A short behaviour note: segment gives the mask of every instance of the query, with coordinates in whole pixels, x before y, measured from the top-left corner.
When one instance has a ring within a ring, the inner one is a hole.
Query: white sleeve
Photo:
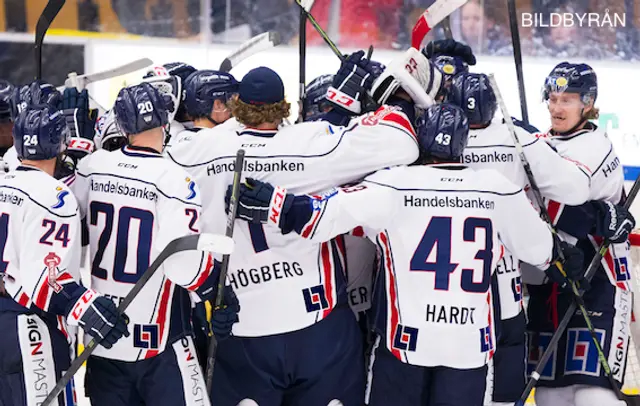
[[[586,167],[575,161],[563,157],[558,154],[546,143],[541,140],[535,140],[523,148],[530,164],[532,173],[542,195],[546,198],[570,205],[579,205],[589,200],[591,173]]]
[[[360,226],[370,229],[381,230],[387,227],[392,221],[395,215],[399,210],[399,204],[393,188],[366,181],[352,186],[337,188],[333,194],[322,199],[320,204],[316,205],[310,221],[303,229],[301,235],[305,238],[318,242],[324,242]]]
[[[542,221],[522,190],[518,192],[502,196],[497,202],[497,214],[499,238],[510,253],[520,260],[535,266],[540,269],[546,269],[552,259],[553,241],[548,225]]]

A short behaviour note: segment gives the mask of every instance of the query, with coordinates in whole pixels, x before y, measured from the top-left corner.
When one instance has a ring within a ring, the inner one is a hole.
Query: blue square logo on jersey
[[[493,349],[493,345],[490,326],[481,329],[480,330],[481,352],[488,352],[492,350]]]
[[[417,344],[418,329],[400,324],[397,327],[393,342],[393,348],[405,351],[415,351]]]
[[[565,364],[565,375],[574,374],[579,374],[595,376],[599,376],[601,367],[598,358],[598,352],[588,329],[584,328],[571,328],[567,330],[567,344]],[[604,343],[606,334],[604,330],[595,328],[594,332],[601,346],[604,346]]]
[[[543,354],[549,346],[549,344],[553,333],[543,333],[527,332],[529,348],[527,363],[527,375],[529,378],[539,364],[539,361]],[[540,376],[540,380],[554,380],[555,378],[556,363],[557,357],[557,347],[551,354],[551,356],[542,370]]]
[[[159,329],[157,324],[149,325],[145,325],[135,324],[134,326],[133,337],[134,347],[138,348],[149,349],[159,349]]]
[[[512,294],[513,292],[515,302],[520,302],[522,299],[522,286],[521,277],[514,277],[516,278],[512,278],[511,282]]]
[[[623,282],[631,279],[628,267],[628,262],[626,257],[623,257],[614,259],[614,264],[616,276],[616,282]]]
[[[307,312],[313,312],[326,309],[330,306],[329,305],[326,295],[325,289],[323,285],[317,285],[312,287],[303,289],[302,290],[303,295]]]

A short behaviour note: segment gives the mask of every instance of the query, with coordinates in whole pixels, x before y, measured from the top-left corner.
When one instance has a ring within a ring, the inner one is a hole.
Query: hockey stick
[[[225,235],[229,238],[233,236],[241,179],[242,171],[245,155],[244,149],[239,149],[236,155],[232,192],[229,204],[229,210],[227,218],[226,231]],[[206,382],[207,392],[211,393],[213,373],[217,351],[218,344],[216,338],[212,335],[208,350],[206,369]],[[227,254],[223,256],[214,307],[214,311],[222,306],[224,298],[224,289],[229,265],[230,255]]]
[[[227,254],[233,251],[234,245],[231,239],[220,235],[208,234],[190,235],[178,238],[170,242],[158,256],[135,284],[120,304],[117,309],[120,314],[124,313],[127,308],[166,259],[175,253],[191,250],[207,251]],[[67,371],[48,395],[42,404],[44,406],[50,405],[64,389],[67,384],[83,364],[97,347],[99,343],[93,338],[85,347],[84,351],[74,360]]]
[[[306,0],[305,5],[300,8],[299,19],[300,17],[299,32],[299,95],[300,105],[299,122],[303,122],[306,116],[305,105],[304,101],[306,97],[306,29],[307,15],[304,10],[310,11],[315,0]]]
[[[36,26],[34,47],[36,68],[36,79],[38,80],[42,79],[42,47],[45,36],[51,24],[58,14],[65,3],[65,0],[49,0],[39,18]]]
[[[457,9],[459,8],[467,2],[467,0],[436,0],[419,18],[412,31],[411,44],[413,48],[419,49],[425,37],[429,32]]]
[[[493,89],[510,133],[513,139],[514,145],[521,161],[537,203],[540,208],[541,216],[548,225],[552,235],[559,259],[555,264],[561,273],[566,277],[562,265],[564,258],[560,245],[560,240],[555,230],[538,186],[536,182],[515,129],[514,125],[496,81],[494,75],[490,73],[489,80]],[[574,301],[580,309],[597,351],[599,360],[618,398],[622,400],[625,396],[620,390],[612,377],[610,367],[602,349],[600,342],[595,333],[590,317],[588,313],[583,299],[575,283],[571,280],[571,288],[574,297]]]
[[[89,84],[129,74],[148,67],[152,65],[153,61],[148,58],[142,58],[114,68],[99,72],[90,74],[78,75],[74,72],[69,73],[64,85],[58,87],[57,90],[63,92],[65,87],[75,87],[80,91],[84,89]]]
[[[515,64],[521,108],[522,120],[525,124],[529,124],[527,103],[526,98],[524,83],[523,65],[521,45],[517,17],[515,0],[507,0],[508,4],[508,11],[511,35],[512,38],[513,52]]]
[[[453,39],[453,37],[450,24],[450,16],[448,16],[443,20],[442,25],[442,27],[444,31],[445,37],[445,38],[449,39]]]
[[[281,38],[279,32],[275,31],[269,31],[258,35],[257,35],[243,43],[234,51],[224,59],[220,66],[219,70],[225,72],[229,72],[241,62],[249,57],[262,51],[276,46],[281,43]]]
[[[557,327],[546,349],[538,361],[536,368],[526,386],[520,398],[515,404],[517,406],[523,406],[532,390],[540,379],[542,371],[555,349],[561,337],[567,328],[577,309],[578,305],[576,301],[573,300]],[[608,250],[610,243],[606,240],[600,247],[592,259],[585,272],[585,279],[590,282],[600,266],[602,259]],[[626,209],[630,208],[640,188],[640,177],[635,180],[624,205]],[[622,400],[628,405],[640,405],[640,399],[638,395],[632,396],[622,394]],[[617,384],[613,387],[617,388]]]
[[[301,9],[301,13],[304,13],[306,17],[333,52],[342,62],[345,58],[336,45],[330,38],[326,32],[319,24],[310,12],[310,8],[314,1],[304,0],[296,0],[296,2]]]

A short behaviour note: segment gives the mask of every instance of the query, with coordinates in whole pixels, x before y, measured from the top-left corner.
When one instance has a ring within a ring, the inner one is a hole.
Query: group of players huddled
[[[419,51],[411,47],[385,67],[357,52],[347,56],[336,74],[320,76],[308,85],[298,124],[289,124],[290,108],[280,76],[269,68],[258,66],[238,81],[230,74],[176,63],[155,67],[137,84],[121,89],[112,109],[98,118],[86,92],[67,88],[62,95],[53,86],[39,81],[18,88],[0,82],[0,144],[6,173],[0,179],[0,406],[39,406],[74,358],[77,326],[100,344],[86,364],[85,391],[92,405],[341,406],[476,406],[513,404],[521,395],[527,379],[572,299],[571,283],[578,283],[617,385],[622,385],[628,349],[632,299],[628,236],[636,222],[625,208],[622,166],[605,132],[589,121],[598,117],[596,73],[588,65],[563,62],[552,69],[543,86],[553,128],[543,133],[522,122],[516,130],[560,241],[555,243],[549,226],[542,220],[508,126],[496,115],[497,97],[486,74],[468,72],[476,60],[469,47],[451,40],[438,40]],[[577,312],[543,371],[535,396],[538,406],[621,405],[599,361],[583,316]],[[218,291],[222,254],[185,250],[166,259],[122,315],[116,308],[167,244],[176,238],[199,233],[224,234],[237,150],[246,150],[231,258],[224,293]],[[211,334],[218,342],[211,392],[207,392],[202,374]],[[585,266],[604,239],[612,244],[593,280],[584,280]],[[56,405],[75,404],[74,384],[69,384]],[[92,280],[80,282],[80,268],[87,254]],[[225,305],[206,306],[220,292]],[[524,290],[530,295],[525,313]]]

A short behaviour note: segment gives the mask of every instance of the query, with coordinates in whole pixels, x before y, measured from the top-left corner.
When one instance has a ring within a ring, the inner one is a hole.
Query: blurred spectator
[[[499,49],[508,45],[509,40],[508,33],[504,28],[497,24],[494,18],[486,16],[484,6],[477,0],[471,0],[463,5],[460,10],[460,23],[461,39],[469,45],[473,49],[474,53],[480,54],[487,53],[494,53]]]

